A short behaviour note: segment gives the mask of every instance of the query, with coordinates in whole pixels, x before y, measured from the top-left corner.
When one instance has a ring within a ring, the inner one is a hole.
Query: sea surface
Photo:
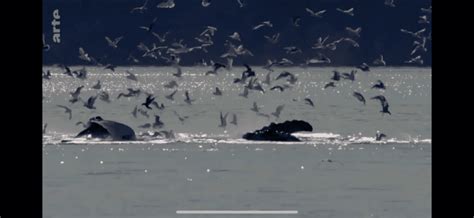
[[[211,67],[182,67],[182,78],[175,78],[176,69],[171,67],[117,67],[114,72],[101,68],[87,67],[87,79],[83,80],[62,74],[62,69],[46,65],[43,70],[51,70],[51,80],[43,80],[43,124],[48,124],[43,139],[43,217],[234,217],[238,215],[178,215],[176,210],[298,210],[297,215],[242,215],[238,217],[333,217],[402,218],[431,217],[431,68],[373,68],[368,72],[357,71],[355,82],[342,79],[336,83],[336,87],[324,89],[324,85],[331,81],[332,71],[348,72],[354,68],[299,68],[273,68],[271,86],[264,84],[265,93],[250,90],[248,98],[241,97],[243,85],[233,83],[234,78],[239,78],[244,68],[235,66],[230,72],[222,68],[217,75],[204,75]],[[133,142],[116,142],[72,138],[84,127],[75,124],[95,116],[128,124],[139,135],[147,135],[150,131],[173,130],[175,139],[144,136]],[[242,134],[261,128],[273,122],[281,122],[294,119],[305,120],[313,126],[313,132],[296,133],[302,142],[254,142],[241,139]],[[127,88],[138,88],[145,92],[154,94],[158,103],[166,108],[148,110],[148,118],[138,113],[137,118],[132,116],[133,109],[145,101],[146,93],[136,97],[116,99],[120,92],[126,93]],[[107,103],[98,99],[93,110],[84,107],[82,102],[70,103],[70,92],[84,85],[80,97],[85,100],[103,90],[109,93],[111,102]],[[274,80],[283,71],[291,72],[298,78],[297,82],[282,92],[269,90],[275,85],[290,84],[284,79]],[[259,116],[250,110],[255,101],[263,114],[271,114],[278,105],[285,105],[279,118]],[[380,113],[380,102],[369,98],[384,94],[390,106],[391,115]],[[159,115],[165,126],[160,129],[143,129],[140,125],[154,122],[154,115]],[[268,71],[260,67],[253,67],[260,81],[264,81]],[[226,128],[220,127],[219,112],[229,113]],[[370,89],[377,80],[383,80],[387,90]],[[365,105],[351,95],[355,91],[362,93],[367,101]],[[56,105],[64,105],[72,109],[72,120]],[[191,99],[195,99],[190,106],[184,102],[184,91],[189,91]],[[127,79],[125,70],[136,74],[138,82]],[[388,136],[381,141],[374,140],[377,130]],[[174,79],[179,87],[170,89],[163,86]],[[178,89],[173,102],[164,97]],[[223,96],[213,96],[215,87],[219,87]],[[230,124],[233,113],[237,116],[238,125]],[[101,90],[92,89],[99,79],[102,84]],[[304,98],[312,99],[314,107],[304,103]],[[79,70],[83,66],[71,66],[71,70]],[[187,119],[180,121],[175,112]]]

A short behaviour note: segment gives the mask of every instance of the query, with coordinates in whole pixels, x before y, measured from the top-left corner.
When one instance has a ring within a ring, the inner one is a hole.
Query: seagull
[[[172,74],[174,75],[173,76],[180,78],[182,77],[182,70],[180,66],[178,65],[174,65],[175,69],[176,67],[177,72]]]
[[[285,49],[287,54],[291,54],[302,53],[302,50],[294,46],[287,46],[289,47],[284,47],[284,51]]]
[[[238,41],[241,41],[240,34],[238,32],[234,32],[233,34],[229,36],[230,38]]]
[[[381,65],[386,66],[386,62],[384,60],[383,55],[379,55],[381,56],[379,58],[374,60],[373,63],[375,65]]]
[[[85,128],[87,127],[87,124],[81,121],[79,121],[75,123],[76,126],[81,125]]]
[[[349,73],[342,73],[342,77],[345,79],[350,80],[353,82],[355,79],[355,74],[358,72],[355,70],[351,70],[351,72]]]
[[[335,83],[334,82],[330,82],[328,83],[324,86],[324,90],[325,89],[329,87],[335,87]]]
[[[354,12],[353,14],[354,8],[350,8],[346,10],[345,10],[338,8],[336,10],[343,13],[348,15],[350,16],[354,16]]]
[[[253,108],[252,106],[251,110],[257,113],[259,112],[259,107],[258,107],[256,102],[253,102]]]
[[[162,128],[164,125],[164,123],[160,120],[160,116],[156,115],[155,116],[155,121],[152,125],[152,128]]]
[[[377,83],[372,86],[371,89],[375,89],[373,88],[380,89],[386,89],[385,85],[384,84],[381,80],[377,80]]]
[[[283,92],[285,89],[285,87],[278,85],[275,86],[270,89],[270,90],[274,91],[272,90],[277,90],[277,89],[281,92]]]
[[[261,28],[265,26],[269,27],[273,27],[273,24],[269,21],[265,21],[261,23],[256,26],[253,27],[253,30],[256,30]]]
[[[46,44],[45,40],[45,36],[43,33],[43,39],[42,37],[43,43],[43,51],[49,51],[50,49],[50,45],[48,44]]]
[[[424,37],[422,38],[422,42],[416,41],[414,43],[415,47],[410,54],[411,55],[413,55],[420,50],[426,52],[427,50],[425,46],[426,44],[426,39],[428,38]]]
[[[220,112],[220,125],[217,127],[220,127],[225,128],[227,124],[227,118],[228,114],[227,112],[224,116],[222,112]]]
[[[362,28],[360,27],[355,28],[355,29],[348,27],[346,27],[345,30],[350,34],[352,34],[358,37],[360,37],[360,35]]]
[[[418,56],[411,59],[407,61],[404,62],[406,63],[416,63],[421,65],[423,64],[423,60],[419,54]]]
[[[140,107],[138,110],[138,113],[139,111],[141,115],[147,118],[149,118],[148,112],[146,110],[142,110]]]
[[[177,90],[174,91],[170,94],[164,97],[172,101],[174,101],[174,96],[177,92]]]
[[[350,38],[345,38],[342,40],[350,43],[352,43],[350,44],[354,47],[360,47],[360,45],[354,40]]]
[[[387,137],[384,133],[380,133],[380,131],[377,131],[376,134],[376,141],[380,141],[385,137],[386,138]]]
[[[73,98],[69,101],[72,103],[74,103],[78,101],[79,100],[79,96],[82,89],[83,88],[85,87],[83,86],[79,86],[74,92],[70,92],[70,94],[72,97]]]
[[[418,23],[421,24],[429,24],[430,22],[428,19],[427,15],[422,15],[424,16],[419,16],[419,18]]]
[[[249,93],[249,92],[247,87],[244,87],[244,89],[243,93],[240,93],[239,96],[241,96],[245,98],[247,98]]]
[[[238,3],[240,8],[244,7],[245,5],[244,0],[237,0]]]
[[[194,99],[192,99],[189,97],[189,93],[186,89],[185,94],[185,100],[184,100],[187,104],[191,105],[192,102],[196,100]]]
[[[327,10],[323,10],[315,12],[312,10],[308,8],[306,8],[306,10],[309,14],[310,13],[311,16],[314,17],[322,18],[322,16],[326,11]]]
[[[97,97],[98,96],[92,96],[87,100],[88,101],[84,103],[84,106],[89,109],[96,109],[96,107],[94,105],[95,101]]]
[[[174,8],[175,6],[174,0],[166,0],[162,2],[157,5],[157,8]]]
[[[292,23],[295,27],[299,27],[300,26],[301,18],[300,16],[296,16],[292,17]]]
[[[170,32],[166,32],[162,35],[164,36],[161,36],[158,34],[154,32],[152,32],[152,35],[156,37],[159,41],[160,43],[164,43],[166,41],[166,37],[169,33]]]
[[[330,36],[326,36],[324,39],[321,37],[319,37],[317,42],[313,45],[312,49],[324,49],[325,47],[324,43],[326,42],[329,37]]]
[[[146,6],[148,2],[148,0],[145,0],[145,3],[141,6],[133,8],[132,9],[130,12],[131,13],[135,13],[133,12],[138,11],[138,13],[144,14],[142,13],[148,9]]]
[[[148,95],[145,102],[141,104],[143,105],[148,109],[153,109],[150,107],[150,103],[151,105],[154,101],[155,103],[155,97],[154,99],[153,95]]]
[[[136,117],[137,119],[137,112],[138,106],[135,106],[132,112],[131,113],[135,119]]]
[[[115,72],[115,70],[116,66],[112,64],[108,64],[103,68],[105,69],[109,69],[113,72]]]
[[[334,70],[333,73],[334,73],[332,77],[331,76],[331,80],[338,81],[340,80],[340,73],[338,71]]]
[[[65,65],[62,64],[58,66],[66,71],[63,72],[63,74],[73,77],[73,75],[69,67]]]
[[[127,74],[126,78],[130,80],[137,81],[137,79],[136,75],[127,70],[126,69],[126,74]]]
[[[362,70],[363,71],[370,71],[370,67],[365,63],[360,64],[362,65],[357,66],[357,68]]]
[[[176,81],[173,80],[164,85],[165,88],[167,88],[171,89],[177,87],[178,87],[178,85]]]
[[[116,49],[118,47],[118,43],[123,39],[123,36],[118,37],[113,40],[112,41],[109,37],[105,36],[105,38],[109,46]]]
[[[229,123],[236,125],[237,126],[238,125],[237,122],[237,117],[235,113],[233,113],[233,117],[231,122]]]
[[[366,102],[366,101],[364,97],[361,93],[357,92],[353,92],[353,96],[363,103],[365,106]]]
[[[135,96],[137,97],[141,94],[141,90],[140,89],[134,90],[130,88],[126,89],[128,90],[128,93],[124,94],[126,93],[119,93],[118,97],[117,95],[117,99],[118,99],[123,96],[126,97],[131,97]]]
[[[178,118],[181,122],[182,124],[186,119],[190,118],[188,116],[184,116],[182,117],[175,111],[173,111],[174,113]]]
[[[286,58],[282,58],[279,62],[277,62],[278,65],[283,66],[288,65],[292,65],[293,63],[292,61]]]
[[[110,97],[108,93],[104,91],[101,91],[99,94],[99,99],[107,103],[110,103]]]
[[[426,28],[422,28],[424,29],[421,29],[416,32],[412,32],[405,29],[400,29],[401,32],[406,33],[416,38],[417,38],[421,39],[422,37],[422,35],[420,35],[426,31]]]
[[[266,38],[269,43],[274,44],[278,43],[279,41],[280,33],[276,33],[278,34],[275,34],[270,37],[265,35],[264,38]]]
[[[149,123],[144,124],[137,127],[141,128],[146,128],[144,129],[148,128],[151,128],[151,124]]]
[[[211,4],[211,0],[202,0],[201,4],[203,7],[207,7]]]
[[[69,114],[69,120],[73,119],[72,118],[72,110],[69,108],[65,106],[61,105],[58,105],[56,106],[64,109],[66,114]]]
[[[219,63],[217,63],[217,62],[213,64],[213,70],[209,71],[207,71],[205,75],[207,76],[208,75],[212,74],[217,75],[217,71],[221,68],[226,68],[227,66],[223,64]]]
[[[283,110],[285,105],[280,105],[276,108],[275,112],[270,113],[277,118],[279,118],[280,115],[282,110]]]
[[[43,71],[42,72],[42,78],[45,79],[49,80],[51,78],[51,74],[50,70],[45,71],[47,72]]]
[[[310,106],[314,107],[314,103],[313,102],[310,98],[305,98],[304,100],[306,104],[310,105]]]
[[[331,63],[331,60],[326,56],[320,53],[319,53],[317,57],[305,60],[306,64],[306,65],[311,64],[329,63]]]
[[[92,61],[88,54],[89,53],[86,53],[84,49],[81,47],[79,47],[79,55],[80,53],[79,57],[80,59],[85,61],[90,62]]]
[[[91,87],[94,89],[101,89],[101,83],[99,79],[97,82],[98,83]]]
[[[388,110],[389,106],[388,102],[387,101],[384,96],[380,95],[378,96],[373,97],[370,99],[379,100],[380,102],[382,107],[382,111],[379,111],[383,114],[388,113],[390,116],[391,114],[392,113]]]
[[[385,0],[384,4],[387,6],[392,7],[396,7],[395,3],[394,5],[394,0]]]
[[[218,29],[215,27],[211,26],[207,26],[205,30],[202,32],[201,32],[200,36],[202,36],[208,33],[209,33],[210,36],[214,36],[215,33]]]
[[[421,8],[421,10],[424,14],[425,13],[431,14],[432,12],[432,6],[429,6],[431,7],[424,9],[426,8]]]
[[[155,17],[152,22],[152,23],[147,26],[140,26],[139,28],[143,29],[148,32],[152,32],[151,31],[155,24],[157,20],[157,17]],[[170,0],[172,1],[174,0]]]
[[[271,85],[271,77],[270,76],[272,72],[270,70],[266,75],[265,80],[261,82],[268,85]]]
[[[215,92],[212,93],[217,96],[221,96],[222,94],[221,90],[217,87],[216,86]]]
[[[294,84],[297,80],[296,76],[286,71],[285,71],[281,73],[280,73],[275,80],[279,80],[279,79],[288,77],[289,78],[288,81],[292,84]]]

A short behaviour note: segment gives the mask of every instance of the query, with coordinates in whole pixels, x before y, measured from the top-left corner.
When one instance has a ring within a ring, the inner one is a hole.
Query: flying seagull
[[[237,122],[237,116],[234,112],[233,115],[232,119],[230,123],[237,126],[238,125]]]
[[[177,92],[177,90],[174,91],[170,94],[164,97],[172,101],[174,101],[174,96]]]
[[[222,94],[221,90],[217,87],[215,88],[215,92],[212,93],[217,96],[221,96]]]
[[[381,65],[386,66],[386,62],[384,60],[383,55],[379,55],[381,56],[379,58],[374,60],[373,63],[375,65]]]
[[[324,90],[325,89],[329,87],[335,87],[335,83],[334,82],[330,82],[328,83],[324,86]]]
[[[357,97],[357,100],[361,101],[365,106],[366,102],[366,101],[364,97],[361,93],[357,92],[353,92],[353,95],[356,99]]]
[[[184,100],[187,104],[191,105],[192,102],[196,100],[195,99],[191,99],[189,95],[189,93],[186,89],[185,94],[185,100]]]
[[[211,2],[211,0],[202,0],[201,4],[203,7],[207,7],[210,6]]]
[[[224,128],[226,127],[227,123],[227,118],[228,114],[227,112],[224,116],[222,112],[220,112],[220,123],[219,127]]]
[[[253,27],[253,30],[257,30],[261,28],[266,26],[269,27],[273,27],[273,24],[269,21],[265,21]]]
[[[145,3],[141,6],[133,8],[132,9],[130,12],[130,13],[134,13],[136,10],[139,14],[140,13],[144,14],[142,13],[147,10],[147,6],[146,8],[148,1],[149,0],[145,0]]]
[[[253,102],[253,108],[252,106],[251,110],[257,113],[259,112],[259,107],[258,107],[256,102]]]
[[[148,32],[152,32],[151,31],[153,28],[157,20],[157,17],[155,17],[152,22],[152,23],[147,26],[140,26],[139,28],[143,29]]]
[[[396,7],[395,3],[394,5],[394,0],[385,0],[384,5],[388,6],[389,7]]]
[[[174,8],[175,6],[174,0],[166,0],[162,2],[157,5],[157,8]]]
[[[350,8],[346,10],[345,10],[338,8],[336,10],[342,13],[346,14],[350,16],[354,16],[354,8]]]
[[[65,111],[65,113],[69,115],[69,120],[73,119],[72,118],[72,110],[69,108],[65,106],[61,105],[57,105],[57,107],[63,108]]]
[[[282,110],[283,110],[285,105],[280,105],[276,108],[275,112],[270,113],[277,118],[279,118]]]
[[[314,17],[322,18],[322,16],[326,11],[327,10],[323,10],[315,12],[312,10],[308,8],[306,8],[306,10],[309,14],[310,13],[311,16]]]
[[[371,89],[375,89],[373,88],[380,89],[386,89],[385,85],[384,84],[381,80],[377,80],[377,83],[372,86]]]
[[[80,59],[85,61],[90,62],[92,61],[88,54],[89,53],[86,53],[84,49],[81,47],[79,47],[79,57]]]
[[[229,38],[239,41],[241,41],[240,34],[238,32],[234,32],[233,34],[229,36]]]
[[[141,104],[143,105],[148,109],[153,109],[150,107],[150,103],[151,105],[154,101],[155,103],[155,97],[154,99],[153,95],[148,95],[144,103]]]
[[[137,79],[136,75],[127,70],[126,69],[126,74],[127,74],[126,78],[130,80],[137,81]]]
[[[105,36],[105,38],[109,46],[116,49],[118,47],[118,43],[123,39],[123,36],[118,37],[113,40],[112,41],[109,37]]]
[[[84,103],[84,106],[89,109],[96,109],[96,107],[94,105],[95,101],[97,98],[97,96],[92,96],[87,100],[88,101]]]
[[[91,87],[94,89],[101,89],[101,81],[99,80],[96,82],[98,83]]]
[[[314,107],[314,105],[313,101],[309,98],[305,98],[305,100],[304,98],[305,104],[311,105],[309,106]]]
[[[360,37],[360,32],[361,34],[362,28],[360,27],[358,27],[354,29],[350,27],[346,27],[345,29],[348,33],[358,37]]]
[[[380,141],[385,137],[386,138],[387,137],[384,133],[380,133],[380,131],[377,131],[376,134],[376,141]]]
[[[277,33],[271,36],[272,37],[264,35],[264,39],[265,37],[269,43],[274,44],[278,43],[279,41],[280,33]]]

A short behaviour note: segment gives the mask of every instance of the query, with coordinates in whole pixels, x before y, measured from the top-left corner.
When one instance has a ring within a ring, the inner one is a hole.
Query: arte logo
[[[57,9],[53,11],[53,21],[51,22],[53,29],[53,40],[55,43],[59,43],[61,42],[60,27],[60,19],[59,10]]]

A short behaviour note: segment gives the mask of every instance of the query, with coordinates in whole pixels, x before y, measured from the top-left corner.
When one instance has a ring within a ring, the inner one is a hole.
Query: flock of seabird
[[[131,52],[126,60],[132,63],[139,63],[142,58],[162,59],[176,69],[175,77],[179,79],[183,76],[180,65],[181,55],[195,51],[201,51],[207,53],[207,48],[214,45],[213,38],[218,32],[218,27],[207,26],[199,35],[193,38],[200,44],[193,46],[188,46],[183,39],[168,40],[170,31],[160,34],[154,31],[154,26],[159,20],[155,17],[149,24],[137,27],[156,38],[157,42],[149,46],[141,42],[137,46],[137,50],[142,53],[140,57],[134,57]],[[249,65],[244,64],[246,69],[242,73],[240,78],[235,78],[233,83],[242,86],[242,92],[237,95],[244,98],[248,97],[250,91],[265,93],[269,90],[283,92],[293,86],[298,79],[297,76],[287,71],[283,71],[273,79],[271,75],[275,67],[295,65],[289,58],[283,58],[279,60],[268,60],[264,68],[267,72],[264,80],[260,81],[255,72]],[[203,58],[198,64],[202,66],[211,66],[209,70],[204,72],[204,76],[218,76],[222,70],[232,70],[233,60],[241,56],[253,56],[253,53],[242,44],[242,36],[236,31],[229,35],[224,45],[227,49],[226,53],[222,54],[221,58],[225,59],[227,63],[221,63],[210,60],[209,65]],[[128,88],[125,93],[119,93],[116,99],[133,97],[138,98],[143,94],[147,95],[144,102],[135,106],[131,114],[135,119],[139,115],[149,118],[148,111],[165,110],[165,104],[156,102],[156,97],[151,93],[147,93],[139,89]],[[354,47],[360,46],[355,39],[361,38],[362,27],[345,27],[348,36],[329,42],[329,36],[318,38],[311,48],[319,51],[330,50],[336,50],[339,43],[347,42]],[[431,40],[431,33],[426,34],[426,27],[416,31],[401,29],[401,32],[414,38],[413,49],[410,53],[411,57],[406,63],[424,64],[420,53],[427,51],[426,44],[427,40]],[[98,93],[84,100],[80,97],[81,91],[85,86],[80,86],[70,93],[70,105],[81,101],[85,108],[92,110],[97,109],[94,105],[97,98],[108,103],[112,102],[107,91],[101,90],[102,84],[99,79],[92,89],[98,90]],[[363,63],[347,73],[334,70],[329,82],[323,88],[335,88],[340,79],[355,81],[358,70],[365,71],[370,71],[370,67],[367,63]],[[82,47],[78,47],[79,54],[78,58],[88,64],[101,67],[105,70],[115,71],[116,66],[112,64],[104,64],[101,58],[94,58]],[[83,80],[87,79],[87,71],[85,67],[72,71],[68,66],[60,64],[59,66],[67,76]],[[275,111],[268,114],[261,112],[257,102],[253,102],[251,109],[258,116],[262,116],[269,119],[273,116],[278,119],[285,106],[284,104],[276,107]],[[320,51],[315,57],[307,59],[301,66],[313,64],[331,63],[330,59]],[[430,25],[431,7],[421,8],[418,24],[425,25]],[[381,113],[391,115],[387,99],[382,95],[378,95],[369,99],[379,101],[381,105]],[[105,41],[110,48],[117,49],[120,45],[120,41],[127,39],[123,36],[113,37],[105,36]],[[160,129],[166,125],[161,121],[159,116],[155,114],[153,123],[148,123],[138,126],[142,128]],[[166,89],[176,89],[164,97],[168,100],[173,101],[179,85],[175,79],[165,84]],[[322,19],[328,10],[303,8],[311,17]],[[130,14],[147,14],[149,1],[145,0],[144,4],[131,9]],[[274,28],[271,20],[265,20],[250,28],[254,31],[258,31],[263,28]],[[174,0],[166,0],[159,3],[156,7],[162,9],[173,9],[176,5]],[[281,33],[276,33],[271,36],[263,36],[270,44],[278,44]],[[301,49],[295,46],[284,46],[287,55],[302,53]],[[335,10],[346,16],[355,16],[355,8],[349,8],[345,9],[337,8]],[[228,113],[220,112],[220,120],[219,127],[226,128]],[[67,106],[61,104],[56,107],[63,109],[70,121],[73,117],[72,110]],[[154,132],[153,134],[169,138],[173,136],[173,130]],[[365,105],[367,100],[361,93],[354,91],[352,96]],[[382,53],[378,58],[371,63],[374,65],[387,66]],[[186,89],[184,95],[186,104],[192,105],[195,100]],[[138,82],[138,77],[129,71],[125,71],[127,80]],[[385,90],[387,86],[379,80],[370,88]],[[292,16],[293,26],[301,26],[301,16]],[[182,124],[190,117],[183,116],[173,111]],[[206,8],[212,5],[212,0],[202,0],[201,5]],[[384,4],[388,7],[396,7],[394,0],[385,0]],[[43,33],[43,51],[47,52],[52,48],[46,43]],[[43,73],[43,79],[50,80],[52,75],[49,70]],[[313,100],[305,97],[304,103],[315,108]],[[271,82],[285,79],[287,83],[272,86]],[[234,112],[230,124],[238,125],[237,116]],[[239,9],[248,5],[243,0],[237,0]],[[222,91],[216,86],[213,95],[221,97]],[[386,134],[377,132],[375,140],[381,140]],[[46,132],[46,123],[42,132]],[[76,125],[85,124],[79,121]]]

